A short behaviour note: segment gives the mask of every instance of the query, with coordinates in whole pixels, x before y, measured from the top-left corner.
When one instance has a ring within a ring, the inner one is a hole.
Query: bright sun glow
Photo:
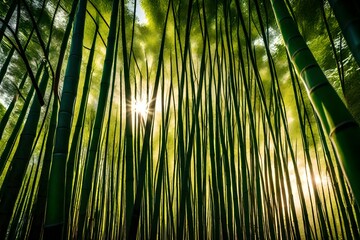
[[[141,115],[144,119],[147,116],[148,112],[148,105],[145,100],[138,100],[134,99],[133,102],[133,107],[132,105],[133,112],[139,114],[137,115]]]

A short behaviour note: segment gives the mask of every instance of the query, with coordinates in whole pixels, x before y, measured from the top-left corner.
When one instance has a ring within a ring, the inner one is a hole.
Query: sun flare
[[[134,99],[133,101],[132,108],[133,112],[143,117],[144,119],[147,116],[148,112],[148,105],[146,101],[142,99],[138,100]]]

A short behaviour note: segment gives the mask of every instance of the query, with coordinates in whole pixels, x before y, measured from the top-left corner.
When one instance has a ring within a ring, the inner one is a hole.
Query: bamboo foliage
[[[3,239],[286,239],[356,239],[360,236],[357,179],[358,127],[326,79],[297,29],[297,24],[302,24],[301,17],[295,25],[288,11],[298,11],[282,1],[197,0],[181,1],[113,1],[103,3],[81,0],[72,2],[49,0],[29,2],[13,1],[2,13],[1,23],[6,22],[1,43],[7,48],[0,51],[3,77],[0,90],[5,92],[10,84],[15,89],[4,102],[10,103],[1,118],[0,169],[0,234]],[[32,80],[40,84],[41,94],[48,103],[42,110],[34,96],[35,86],[25,83],[31,71],[37,72]],[[146,13],[148,23],[141,23],[137,11],[141,7]],[[36,53],[45,57],[39,66],[35,66]],[[287,53],[278,40],[280,34],[285,40]],[[38,19],[22,15],[38,13],[43,14]],[[332,24],[327,23],[327,33],[331,34]],[[329,9],[324,5],[322,10],[324,17]],[[50,39],[46,46],[44,38]],[[63,64],[66,71],[62,77]],[[347,81],[344,74],[341,81]]]

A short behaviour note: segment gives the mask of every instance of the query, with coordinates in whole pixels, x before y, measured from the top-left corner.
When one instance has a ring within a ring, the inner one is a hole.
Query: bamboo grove
[[[336,82],[330,82],[311,51],[311,43],[299,31],[302,21],[293,1],[273,0],[193,0],[135,1],[45,0],[40,1],[14,0],[1,3],[0,34],[0,76],[1,104],[7,106],[0,113],[0,239],[340,239],[359,239],[360,214],[358,204],[360,197],[359,182],[360,131],[358,125],[343,102],[340,90],[332,87],[338,83],[343,90],[350,75],[359,77],[359,17],[360,7],[354,0],[351,8],[342,7],[332,15],[331,7],[348,6],[341,1],[317,2],[330,51],[320,54],[333,56]],[[137,14],[140,4],[145,11],[149,23],[141,23]],[[338,53],[338,41],[343,52]],[[344,33],[345,45],[339,28]]]

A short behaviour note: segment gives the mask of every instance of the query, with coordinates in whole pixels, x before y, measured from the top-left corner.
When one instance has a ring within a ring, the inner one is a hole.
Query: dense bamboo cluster
[[[130,4],[122,0],[104,1],[103,5],[88,0],[62,1],[16,1],[11,2],[1,18],[0,41],[5,46],[1,53],[0,85],[9,80],[3,77],[12,74],[11,64],[18,66],[21,77],[12,81],[16,91],[0,121],[0,239],[265,239],[359,239],[360,213],[357,203],[359,196],[356,158],[360,150],[359,128],[321,70],[302,37],[284,1],[196,0],[155,1],[156,6],[143,3],[152,22],[146,27],[135,19],[137,0]],[[277,45],[276,35],[281,33],[287,48]],[[22,31],[25,20],[31,23]],[[58,20],[66,15],[65,23]],[[281,30],[276,29],[275,17]],[[21,31],[30,32],[25,38]]]

